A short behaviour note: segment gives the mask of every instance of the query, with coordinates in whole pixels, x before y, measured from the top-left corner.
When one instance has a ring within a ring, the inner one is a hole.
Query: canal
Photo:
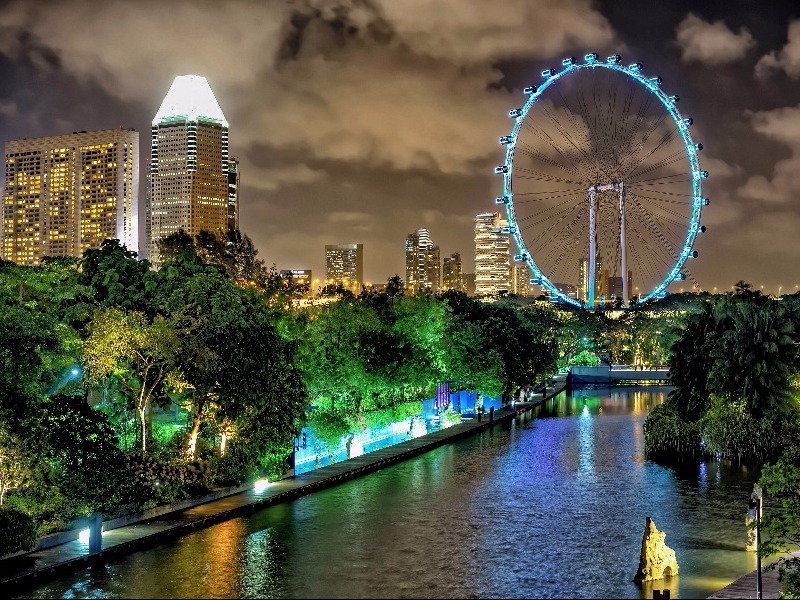
[[[673,598],[703,598],[756,567],[754,555],[744,551],[747,502],[758,472],[714,461],[667,468],[644,459],[642,425],[649,410],[664,399],[665,386],[578,391],[560,396],[509,426],[502,426],[347,483],[202,530],[154,548],[115,558],[111,561],[21,592],[25,597],[110,598],[275,597],[302,598],[366,597],[419,598],[652,598],[652,589],[670,588]],[[651,516],[677,554],[680,575],[643,589],[633,584],[646,516]]]

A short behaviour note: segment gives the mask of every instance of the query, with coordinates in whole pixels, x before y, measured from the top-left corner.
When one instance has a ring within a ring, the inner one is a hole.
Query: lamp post
[[[778,288],[778,298],[782,297],[781,296],[782,285],[779,285]]]
[[[755,510],[755,530],[756,536],[755,540],[756,550],[756,598],[760,600],[762,597],[762,578],[761,569],[760,546],[760,529],[761,507],[761,495],[754,491],[749,501],[749,507],[751,510]]]

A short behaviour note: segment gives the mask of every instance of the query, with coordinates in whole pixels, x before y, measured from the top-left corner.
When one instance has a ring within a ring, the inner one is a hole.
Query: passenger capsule
[[[686,118],[682,121],[685,126],[689,126],[693,125],[693,118],[689,117],[690,118]]]
[[[511,136],[503,136],[499,138],[499,143],[502,145],[507,145],[513,142],[513,137]]]
[[[508,196],[499,196],[501,197],[496,197],[496,204],[506,204],[510,201]]]
[[[499,166],[495,167],[495,171],[494,169],[495,174],[507,174],[509,170],[508,166],[506,165],[501,165],[503,166]]]
[[[643,67],[641,63],[634,63],[630,65],[629,64],[628,69],[630,71],[636,73],[640,72]]]
[[[619,55],[612,55],[607,57],[607,63],[612,64],[619,64],[621,61],[621,56]]]
[[[698,151],[702,151],[704,147],[702,143],[696,143],[695,146],[695,150]]]
[[[555,69],[550,68],[550,69],[543,70],[541,73],[542,77],[551,77],[556,74],[555,73]]]
[[[523,93],[529,95],[535,94],[537,91],[537,87],[535,86],[529,86],[524,88]]]
[[[586,63],[590,63],[594,62],[598,60],[599,56],[597,53],[590,53],[585,55],[584,59]]]
[[[565,66],[570,66],[574,65],[576,61],[575,57],[567,57],[562,60],[562,65]]]
[[[509,117],[514,118],[516,118],[522,115],[522,109],[517,108],[519,109],[513,109],[509,111]]]

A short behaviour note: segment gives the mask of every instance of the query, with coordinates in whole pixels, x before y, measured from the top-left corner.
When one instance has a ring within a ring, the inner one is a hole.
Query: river
[[[644,459],[642,425],[649,410],[663,399],[668,387],[633,387],[563,393],[526,417],[344,484],[241,518],[234,519],[153,548],[136,552],[21,592],[25,597],[112,598],[279,597],[302,598],[368,597],[417,598],[652,598],[652,589],[670,589],[673,598],[703,598],[756,567],[754,555],[744,551],[746,504],[758,471],[718,462],[693,463],[670,469]],[[641,589],[631,581],[636,571],[646,515],[651,517],[677,555],[680,575]]]

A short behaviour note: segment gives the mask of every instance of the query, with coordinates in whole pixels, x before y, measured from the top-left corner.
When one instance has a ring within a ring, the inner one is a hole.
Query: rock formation
[[[642,542],[639,566],[634,581],[640,583],[644,581],[656,580],[678,574],[678,566],[674,550],[668,547],[664,542],[666,534],[658,530],[649,515],[646,520]]]

